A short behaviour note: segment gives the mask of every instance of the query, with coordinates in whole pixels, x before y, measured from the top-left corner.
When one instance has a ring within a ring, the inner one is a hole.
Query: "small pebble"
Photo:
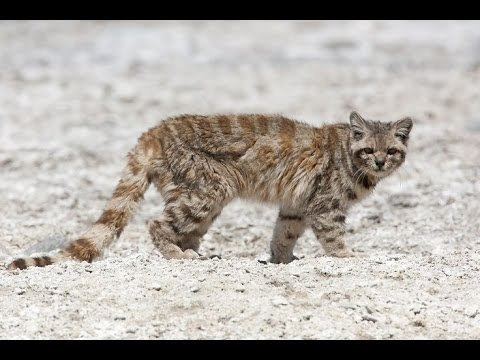
[[[15,292],[17,295],[21,295],[25,294],[25,290],[23,289],[17,288],[16,287]]]
[[[419,319],[412,322],[413,326],[420,327],[426,327],[426,324],[424,320],[419,320]]]
[[[245,287],[242,285],[238,285],[235,289],[236,292],[241,292],[241,293],[245,292]]]
[[[366,315],[362,316],[362,321],[369,321],[375,323],[378,321],[376,318]]]

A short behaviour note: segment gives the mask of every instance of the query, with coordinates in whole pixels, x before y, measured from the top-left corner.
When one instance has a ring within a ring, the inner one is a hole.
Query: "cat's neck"
[[[352,173],[353,174],[352,179],[352,180],[355,184],[356,185],[361,186],[367,190],[372,189],[376,186],[379,180],[379,179],[373,176],[367,174],[361,170],[352,162],[351,174]]]

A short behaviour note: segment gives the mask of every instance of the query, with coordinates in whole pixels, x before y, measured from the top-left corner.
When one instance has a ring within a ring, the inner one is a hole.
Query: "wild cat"
[[[271,263],[288,263],[295,259],[293,251],[296,242],[307,227],[311,228],[328,255],[340,257],[353,256],[345,244],[345,219],[349,208],[372,192],[378,182],[398,169],[405,161],[409,136],[413,123],[410,117],[388,123],[363,119],[357,112],[351,112],[349,122],[316,127],[278,115],[183,115],[167,119],[141,135],[136,146],[129,154],[124,173],[100,217],[86,233],[53,255],[15,259],[8,269],[24,269],[29,266],[44,266],[69,258],[90,262],[101,255],[102,250],[118,238],[134,213],[149,185],[153,183],[164,199],[165,206],[162,214],[149,222],[149,231],[152,241],[166,259],[193,259],[202,257],[197,253],[201,238],[226,205],[235,198],[251,199],[280,206],[270,246]]]

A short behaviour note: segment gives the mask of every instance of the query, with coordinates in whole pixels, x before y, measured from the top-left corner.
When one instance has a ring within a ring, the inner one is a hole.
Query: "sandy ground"
[[[0,338],[216,338],[314,338],[383,339],[416,338],[480,338],[480,22],[354,22],[0,22],[0,288]],[[140,212],[104,258],[91,264],[71,262],[13,273],[2,269],[12,256],[46,250],[85,231],[99,215],[120,174],[126,154],[143,131],[169,115],[181,113],[250,112],[277,112],[315,124],[346,120],[352,108],[374,119],[393,120],[408,114],[416,118],[407,165],[379,186],[374,195],[352,210],[348,220],[348,243],[357,256],[348,260],[326,257],[310,231],[299,241],[295,253],[302,258],[288,265],[263,265],[277,210],[262,205],[236,202],[227,207],[205,238],[200,251],[205,254],[222,254],[222,260],[194,261],[167,261],[157,254],[149,240],[145,222],[161,212],[163,202],[151,188]]]

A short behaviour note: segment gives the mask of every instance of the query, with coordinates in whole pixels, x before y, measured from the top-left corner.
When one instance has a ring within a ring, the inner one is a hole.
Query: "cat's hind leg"
[[[219,214],[223,207],[223,198],[207,192],[198,192],[197,191],[177,191],[175,199],[166,203],[164,211],[160,218],[150,222],[149,231],[153,242],[165,258],[170,259],[191,259],[200,258],[200,255],[197,253],[201,238],[208,230],[213,221]]]
[[[306,225],[304,217],[293,212],[289,212],[285,210],[280,210],[275,226],[274,231],[273,238],[270,245],[270,249],[271,255],[270,262],[275,263],[288,263],[296,259],[293,254],[293,250],[297,240],[303,233],[306,227]]]

